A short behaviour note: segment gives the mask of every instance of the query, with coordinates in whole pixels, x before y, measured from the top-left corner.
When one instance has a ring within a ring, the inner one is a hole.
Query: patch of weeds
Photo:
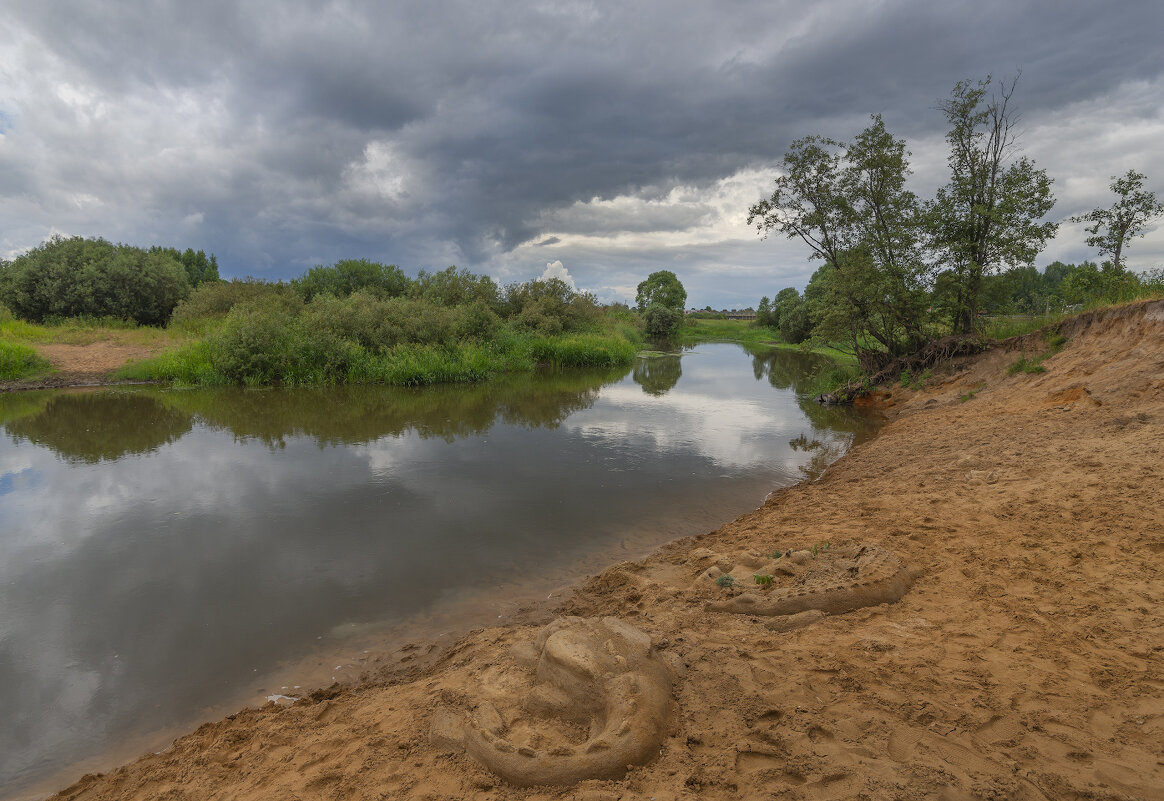
[[[724,588],[732,588],[736,583],[736,579],[732,576],[728,574],[725,574],[718,577],[716,581],[717,586]]]
[[[1008,375],[1014,375],[1018,373],[1034,374],[1045,373],[1047,369],[1041,363],[1042,359],[1040,357],[1028,358],[1023,356],[1008,367]]]
[[[784,551],[777,549],[772,553],[767,555],[773,559],[779,559],[782,557],[790,554],[790,551]]]
[[[754,582],[758,585],[768,585],[772,583],[773,579],[773,575],[757,574],[753,575]]]
[[[819,553],[827,551],[830,549],[831,545],[829,541],[825,541],[822,545],[818,544],[814,544],[811,549],[811,554],[813,559],[816,559]]]
[[[47,360],[37,354],[34,349],[28,346],[16,343],[0,342],[0,380],[13,380],[28,377],[48,370],[51,366]]]
[[[908,369],[902,372],[901,377],[901,387],[908,388],[915,390],[921,389],[932,376],[932,371],[928,368],[915,376]]]
[[[1052,353],[1058,353],[1064,346],[1068,339],[1065,335],[1057,332],[1053,332],[1047,331],[1046,342]]]

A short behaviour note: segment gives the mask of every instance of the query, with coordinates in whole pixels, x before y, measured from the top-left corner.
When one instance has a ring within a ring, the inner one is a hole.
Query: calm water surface
[[[541,374],[470,387],[265,390],[113,390],[0,395],[0,744],[0,787],[9,793],[147,732],[193,726],[207,708],[247,693],[279,692],[257,679],[339,637],[423,617],[453,600],[496,599],[498,588],[566,583],[616,558],[636,556],[666,541],[707,530],[759,504],[772,488],[797,481],[839,455],[868,422],[797,395],[794,385],[822,363],[794,352],[752,355],[726,343],[639,361],[632,371]]]

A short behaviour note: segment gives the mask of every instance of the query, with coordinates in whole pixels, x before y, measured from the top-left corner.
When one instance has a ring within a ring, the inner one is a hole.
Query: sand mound
[[[487,685],[477,690],[482,699],[470,717],[445,707],[435,712],[429,740],[440,749],[463,750],[494,773],[515,785],[572,785],[584,779],[621,778],[631,766],[644,763],[657,754],[670,718],[672,676],[654,651],[649,636],[616,618],[588,619],[567,616],[542,629],[533,643],[521,643],[510,650],[510,664],[502,664]]]
[[[650,639],[656,657],[685,671],[670,690],[676,706],[647,760],[615,779],[551,775],[577,785],[515,787],[532,779],[484,753],[489,769],[470,756],[428,742],[433,723],[491,703],[501,724],[483,716],[474,725],[529,748],[537,759],[559,745],[576,750],[614,725],[616,732],[628,707],[615,689],[567,670],[559,682],[530,665],[533,630],[506,625],[470,633],[431,666],[415,674],[387,674],[355,687],[321,691],[286,708],[247,709],[105,776],[88,776],[58,796],[63,799],[1164,799],[1164,302],[1143,303],[1065,321],[1065,343],[1037,335],[946,366],[919,391],[894,388],[877,398],[893,420],[818,479],[774,495],[765,505],[717,530],[664,548],[642,561],[621,563],[586,581],[545,617],[594,617],[567,638],[582,656],[577,661],[623,656],[639,634],[623,638],[601,628],[616,617]],[[707,601],[774,597],[795,580],[762,562],[746,566],[739,556],[750,551],[763,559],[782,543],[830,543],[839,560],[862,545],[924,572],[897,601],[819,618],[813,624],[778,633],[765,626],[776,617],[706,610]],[[753,582],[751,588],[696,586],[718,555],[732,554],[719,569]],[[590,717],[554,721],[560,692]],[[1041,357],[1045,372],[1009,374],[1021,355]],[[753,575],[771,569],[772,585],[755,585]],[[630,673],[653,671],[645,657]]]

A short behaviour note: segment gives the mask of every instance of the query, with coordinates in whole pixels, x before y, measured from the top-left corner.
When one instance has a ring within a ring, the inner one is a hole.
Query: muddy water
[[[842,410],[823,409],[796,391],[796,384],[823,364],[802,354],[751,355],[736,345],[704,345],[686,353],[644,358],[630,371],[541,374],[470,387],[265,390],[113,390],[0,395],[0,795],[9,795],[99,754],[110,760],[116,743],[149,742],[149,734],[189,728],[222,703],[261,703],[266,693],[294,693],[289,665],[319,664],[303,681],[317,681],[353,665],[329,665],[333,655],[384,630],[485,620],[504,610],[505,599],[567,583],[612,561],[638,555],[677,537],[703,532],[758,504],[773,488],[800,480],[840,454],[870,423]]]

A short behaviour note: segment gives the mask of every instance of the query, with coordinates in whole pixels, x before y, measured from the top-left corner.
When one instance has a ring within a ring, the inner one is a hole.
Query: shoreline
[[[1164,798],[1164,770],[1155,747],[1164,731],[1164,629],[1159,619],[1164,517],[1154,500],[1164,483],[1164,466],[1153,444],[1164,440],[1164,302],[1154,301],[1083,316],[1064,324],[1067,346],[1045,360],[1046,374],[1007,374],[1023,342],[950,364],[920,391],[894,387],[876,397],[893,418],[875,437],[852,448],[817,480],[794,484],[714,531],[666,544],[642,559],[614,564],[523,621],[471,631],[424,669],[386,670],[370,682],[318,690],[291,707],[248,708],[180,738],[168,749],[102,775],[84,776],[57,799],[153,798],[174,794],[203,798],[332,797],[338,794],[408,798],[772,798],[931,797]],[[548,618],[565,614],[620,617],[651,636],[657,649],[684,666],[675,686],[676,717],[657,757],[618,780],[589,780],[567,788],[512,788],[466,756],[443,754],[428,743],[428,724],[440,702],[471,704],[489,669]],[[691,588],[704,549],[728,556],[773,547],[805,547],[821,541],[886,548],[923,574],[900,602],[837,615],[785,634],[775,634],[754,616],[704,612],[702,602],[717,591]]]

